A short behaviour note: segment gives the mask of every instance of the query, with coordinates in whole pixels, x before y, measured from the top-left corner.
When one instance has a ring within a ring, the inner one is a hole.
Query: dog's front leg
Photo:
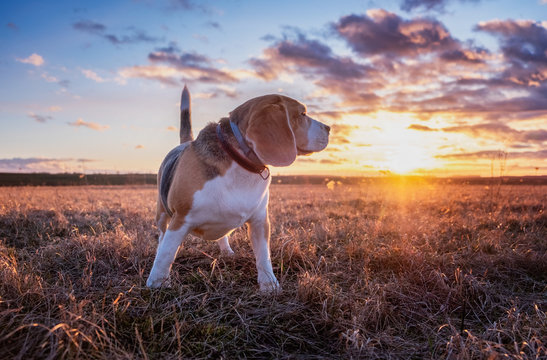
[[[258,275],[258,282],[260,287],[260,291],[265,292],[280,291],[279,283],[274,274],[271,262],[270,251],[270,224],[267,209],[267,202],[263,210],[261,208],[261,211],[248,221],[250,236],[254,253],[256,260],[256,264]]]
[[[161,241],[158,245],[155,260],[146,284],[149,287],[155,288],[164,285],[168,280],[171,267],[177,253],[179,247],[188,233],[188,227],[184,225],[177,230],[167,229]]]

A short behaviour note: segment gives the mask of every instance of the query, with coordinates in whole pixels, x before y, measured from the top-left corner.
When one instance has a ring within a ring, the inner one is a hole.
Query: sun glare
[[[408,114],[380,112],[375,115],[365,118],[346,118],[347,123],[359,127],[352,134],[352,144],[361,143],[366,143],[368,146],[354,151],[355,155],[363,159],[365,163],[379,170],[386,170],[398,174],[407,174],[428,172],[442,166],[439,159],[435,158],[435,150],[438,146],[439,138],[437,134],[427,133],[409,129],[409,125],[416,122],[414,116]]]
[[[426,170],[434,168],[437,165],[435,159],[423,148],[412,146],[402,146],[387,154],[387,160],[385,164],[386,168],[390,171],[399,174],[408,174],[420,170]]]

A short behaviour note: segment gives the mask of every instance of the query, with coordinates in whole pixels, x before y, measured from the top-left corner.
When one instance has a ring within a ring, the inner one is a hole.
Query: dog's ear
[[[249,115],[246,137],[257,155],[264,164],[276,166],[287,166],[291,164],[295,161],[297,155],[297,151],[294,133],[291,127],[289,116],[287,109],[283,103],[268,103],[254,107]]]

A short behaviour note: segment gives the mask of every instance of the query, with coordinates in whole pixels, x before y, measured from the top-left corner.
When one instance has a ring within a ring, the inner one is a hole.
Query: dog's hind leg
[[[165,210],[161,198],[161,196],[158,196],[157,206],[156,211],[156,225],[159,232],[158,242],[158,246],[162,241],[167,228],[167,225],[170,219],[170,217]]]
[[[182,242],[189,232],[187,224],[184,224],[176,230],[167,229],[161,241],[158,245],[155,260],[146,284],[149,287],[157,288],[161,286],[168,281],[172,264],[177,254],[178,249]]]
[[[157,227],[159,231],[158,244],[162,244],[161,243],[163,239],[167,228],[167,224],[169,220],[170,219],[166,212],[159,214],[157,221]]]
[[[223,236],[225,237],[220,238],[217,242],[223,255],[232,256],[234,255],[234,252],[230,246],[228,236]]]

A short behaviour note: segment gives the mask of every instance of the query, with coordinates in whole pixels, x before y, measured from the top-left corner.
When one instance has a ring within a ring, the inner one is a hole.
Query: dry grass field
[[[230,240],[236,257],[222,258],[215,243],[187,239],[172,269],[173,288],[150,291],[144,285],[154,258],[157,231],[153,222],[156,194],[155,187],[40,187],[0,188],[0,359],[18,359],[161,359],[198,358],[393,359],[532,359],[547,358],[547,186],[500,186],[407,184],[403,182],[390,184],[337,185],[333,188],[316,185],[275,185],[271,187],[272,261],[284,291],[276,296],[259,295],[254,260],[244,228],[236,231]]]

